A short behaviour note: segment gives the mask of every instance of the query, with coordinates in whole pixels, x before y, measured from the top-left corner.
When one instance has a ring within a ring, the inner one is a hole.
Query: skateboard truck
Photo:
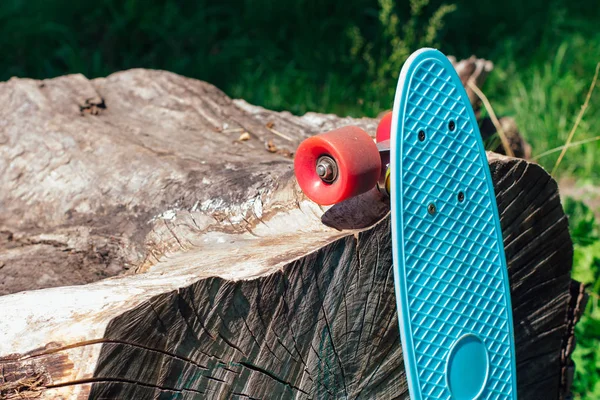
[[[379,178],[377,184],[377,188],[380,192],[386,196],[390,197],[390,168],[389,170],[390,162],[390,140],[388,139],[381,142],[377,143],[377,147],[379,151],[380,156],[382,165],[382,173]]]

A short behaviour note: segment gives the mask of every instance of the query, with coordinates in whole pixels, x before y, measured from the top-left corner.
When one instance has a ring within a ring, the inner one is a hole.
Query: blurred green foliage
[[[576,334],[577,344],[572,357],[576,366],[574,384],[575,399],[600,399],[600,347],[599,343],[600,335],[600,226],[596,220],[593,212],[584,203],[570,199],[565,199],[564,204],[565,211],[569,217],[570,231],[574,246],[573,278],[588,285],[588,291],[590,295],[586,310],[580,321],[576,326]]]
[[[535,155],[563,145],[581,107],[600,56],[600,8],[595,0],[506,0],[502,2],[487,0],[281,0],[97,0],[91,3],[66,0],[2,0],[0,6],[0,81],[15,76],[43,78],[78,72],[91,78],[134,67],[163,69],[212,82],[233,97],[241,97],[254,104],[300,114],[309,111],[332,112],[342,115],[373,116],[391,107],[398,71],[409,53],[421,46],[433,46],[460,59],[474,54],[495,61],[496,68],[483,89],[498,114],[514,116],[522,133],[531,144]],[[575,386],[578,399],[600,399],[600,318],[597,297],[592,296],[585,316],[577,328],[578,346],[574,358],[578,365]],[[600,239],[592,212],[577,202],[566,202],[575,246],[574,277],[590,284],[596,295],[599,291]],[[597,183],[600,176],[600,141],[570,148],[557,173]],[[600,134],[600,93],[595,92],[574,140],[592,139]],[[559,152],[537,160],[551,171]]]
[[[3,0],[0,4],[0,81],[15,76],[44,78],[77,72],[92,78],[133,67],[158,68],[209,81],[233,96],[277,110],[286,109],[298,114],[308,111],[332,112],[343,115],[374,116],[391,107],[395,82],[401,65],[410,52],[421,46],[434,46],[459,58],[474,54],[494,61],[497,67],[484,89],[499,114],[512,115],[537,154],[562,145],[582,104],[600,52],[600,9],[594,0],[571,1],[567,0],[507,0],[502,2],[483,0],[292,0],[288,1],[258,0],[98,0],[92,3],[63,0]],[[570,149],[558,172],[571,175],[600,177],[600,141]],[[597,136],[596,122],[600,122],[600,94],[595,93],[590,107],[575,137],[576,141]],[[538,161],[550,170],[559,154],[555,153]]]

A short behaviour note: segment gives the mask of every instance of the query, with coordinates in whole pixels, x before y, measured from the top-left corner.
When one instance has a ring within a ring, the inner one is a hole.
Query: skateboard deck
[[[406,372],[411,399],[516,399],[516,374],[510,290],[500,224],[490,172],[477,123],[467,95],[452,65],[441,52],[431,49],[422,49],[412,55],[404,65],[398,83],[391,122],[390,167],[390,188],[395,289]]]

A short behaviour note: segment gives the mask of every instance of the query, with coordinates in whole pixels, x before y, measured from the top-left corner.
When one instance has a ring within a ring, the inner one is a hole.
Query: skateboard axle
[[[328,183],[332,183],[337,178],[338,172],[338,168],[336,163],[334,159],[328,156],[322,156],[317,160],[316,171],[318,175],[324,182]]]

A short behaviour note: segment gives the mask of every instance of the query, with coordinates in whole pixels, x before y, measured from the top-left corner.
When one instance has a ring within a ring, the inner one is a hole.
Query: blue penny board
[[[441,52],[431,49],[422,49],[413,54],[403,66],[399,80],[393,109],[390,164],[393,255],[396,295],[407,378],[411,399],[516,399],[516,372],[510,290],[500,224],[491,176],[477,123],[467,95],[452,65]],[[459,202],[459,191],[464,193],[464,200]],[[426,133],[423,141],[419,137],[419,131]],[[450,129],[450,120],[455,123],[454,129]],[[429,208],[430,203],[434,205],[435,212]]]

